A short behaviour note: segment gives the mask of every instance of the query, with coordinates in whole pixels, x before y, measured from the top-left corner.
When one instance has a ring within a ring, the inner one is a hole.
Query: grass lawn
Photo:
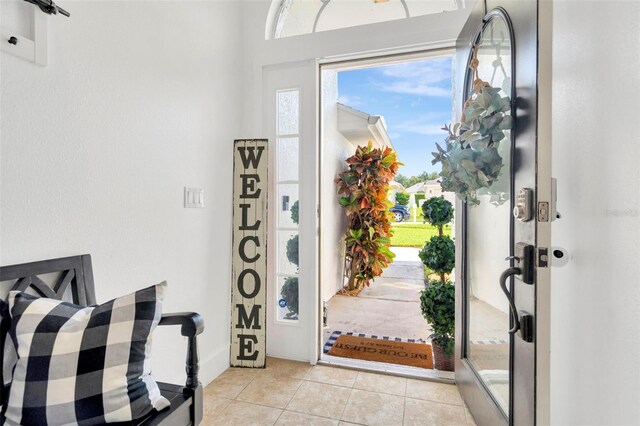
[[[393,246],[422,248],[424,245],[430,238],[438,233],[437,228],[434,227],[428,224],[406,224],[402,223],[393,225],[394,234],[391,240],[391,245]],[[444,231],[445,235],[451,235],[451,227],[445,227]]]

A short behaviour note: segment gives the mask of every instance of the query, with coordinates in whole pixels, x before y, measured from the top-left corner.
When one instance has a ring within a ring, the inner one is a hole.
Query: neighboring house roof
[[[406,189],[407,192],[410,193],[415,193],[424,191],[424,187],[425,183],[424,182],[420,182],[413,185]]]
[[[389,183],[389,187],[396,190],[400,190],[404,191],[405,189],[403,185],[394,180]]]
[[[425,182],[424,181],[424,186],[428,186],[435,185],[439,186],[440,184],[439,180],[437,179],[433,179],[435,180],[429,180]]]
[[[338,131],[347,139],[355,145],[365,145],[370,139],[376,148],[380,148],[387,146],[393,148],[391,140],[388,134],[386,124],[382,116],[372,116],[367,113],[347,106],[337,102],[338,112]]]

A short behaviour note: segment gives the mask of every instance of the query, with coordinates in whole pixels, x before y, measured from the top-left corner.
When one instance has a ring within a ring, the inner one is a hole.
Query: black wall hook
[[[18,40],[15,36],[11,36],[8,40],[8,43],[13,45],[17,45],[18,44]]]

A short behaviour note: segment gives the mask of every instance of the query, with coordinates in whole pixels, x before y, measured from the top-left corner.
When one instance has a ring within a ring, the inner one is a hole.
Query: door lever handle
[[[499,280],[501,288],[507,298],[514,321],[513,327],[509,330],[509,334],[513,334],[517,332],[520,328],[520,324],[518,314],[513,296],[513,295],[507,288],[506,282],[508,278],[514,275],[518,275],[522,274],[521,268],[517,267],[510,267],[504,271],[501,275]]]

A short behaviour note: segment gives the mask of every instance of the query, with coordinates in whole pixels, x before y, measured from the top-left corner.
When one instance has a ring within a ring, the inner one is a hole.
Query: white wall
[[[640,95],[640,1],[554,1],[553,13],[553,175],[558,178],[558,207],[563,217],[552,225],[553,244],[567,248],[573,256],[566,268],[552,268],[551,403],[551,423],[559,425],[636,425],[640,423],[640,234],[640,156],[638,106]]]
[[[346,169],[345,160],[355,152],[356,146],[344,137],[338,130],[338,110],[337,106],[338,92],[338,72],[334,70],[323,70],[322,75],[322,122],[320,192],[320,223],[321,293],[322,301],[327,301],[339,290],[344,286],[344,275],[345,235],[347,222],[344,208],[338,202],[337,186],[334,181],[338,174]]]
[[[44,69],[2,52],[1,77],[1,180],[0,264],[8,264],[85,253],[92,253],[98,298],[100,302],[166,279],[170,285],[165,311],[198,311],[203,315],[207,328],[200,341],[202,382],[207,383],[227,366],[229,349],[231,189],[232,140],[240,136],[240,81],[237,70],[241,67],[240,6],[237,2],[90,2],[66,2],[72,18],[54,17],[49,18],[49,65]],[[160,379],[183,382],[185,343],[177,329],[160,330],[155,341],[154,371]],[[183,209],[183,186],[205,188],[205,209]]]

